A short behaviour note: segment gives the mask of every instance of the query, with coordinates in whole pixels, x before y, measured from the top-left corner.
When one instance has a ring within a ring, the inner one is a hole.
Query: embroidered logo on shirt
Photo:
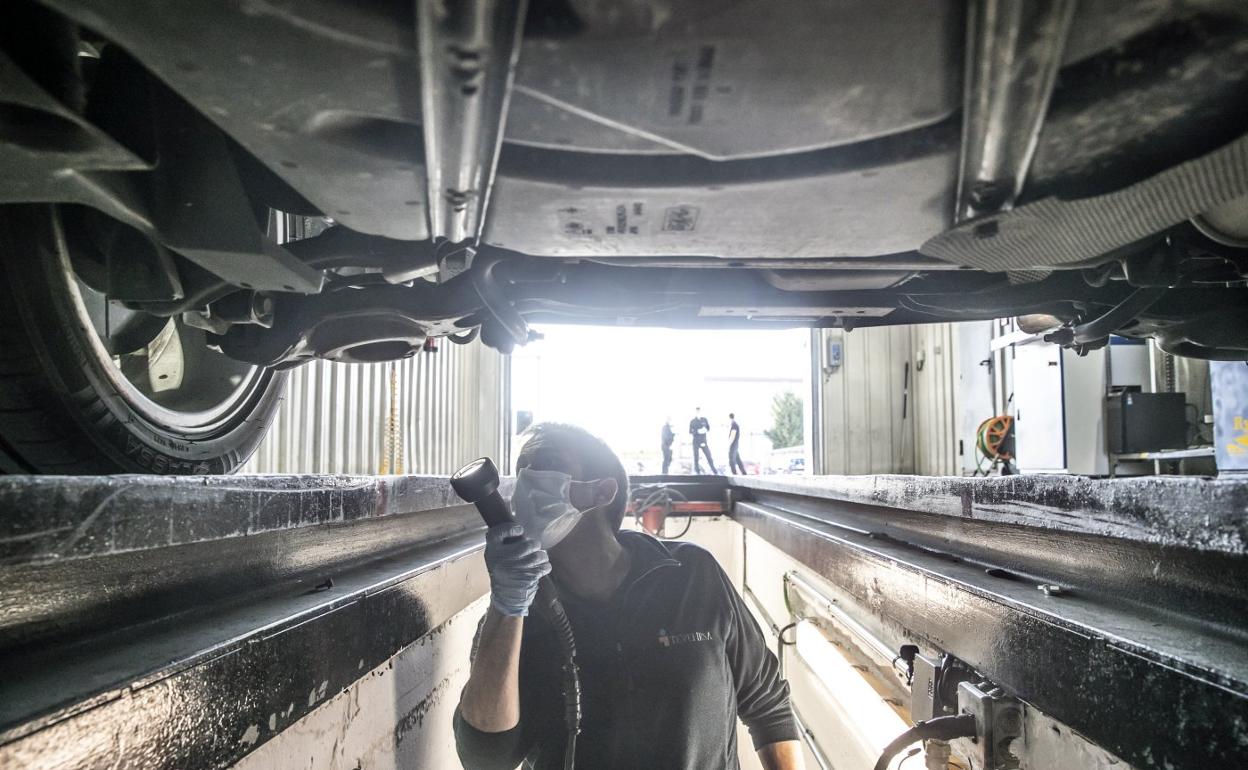
[[[668,634],[665,629],[659,629],[658,642],[662,647],[670,647],[683,644],[706,641],[712,641],[712,636],[710,632],[693,632],[678,634]]]

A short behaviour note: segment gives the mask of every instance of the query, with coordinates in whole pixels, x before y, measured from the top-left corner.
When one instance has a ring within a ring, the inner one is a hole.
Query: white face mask
[[[542,471],[525,468],[519,471],[511,500],[511,505],[517,521],[523,527],[525,536],[538,540],[544,549],[551,548],[567,536],[580,520],[583,514],[570,503],[571,476],[557,471]]]

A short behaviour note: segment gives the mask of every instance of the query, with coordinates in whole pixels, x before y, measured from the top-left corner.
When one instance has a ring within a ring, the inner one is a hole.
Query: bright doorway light
[[[677,436],[672,473],[691,473],[692,450],[688,425],[697,406],[710,423],[709,443],[714,463],[723,472],[728,472],[729,413],[734,414],[741,429],[740,453],[750,472],[805,472],[804,432],[799,433],[795,446],[775,450],[765,432],[773,428],[773,401],[787,392],[793,394],[802,410],[809,409],[810,333],[808,329],[752,331],[692,330],[549,325],[538,329],[546,337],[520,348],[511,357],[512,428],[517,429],[516,416],[531,415],[534,422],[551,421],[575,423],[602,437],[619,453],[631,474],[661,472],[660,431],[668,417]]]

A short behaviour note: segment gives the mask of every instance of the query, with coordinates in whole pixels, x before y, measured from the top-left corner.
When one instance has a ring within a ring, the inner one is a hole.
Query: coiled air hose
[[[567,734],[563,766],[565,770],[574,770],[577,738],[580,730],[581,712],[581,688],[576,659],[576,648],[573,632],[553,581],[547,576],[540,580],[535,602],[538,611],[553,628],[563,661],[561,668],[564,709],[564,723]]]

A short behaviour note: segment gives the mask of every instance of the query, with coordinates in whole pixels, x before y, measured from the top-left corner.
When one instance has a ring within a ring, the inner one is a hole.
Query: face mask
[[[511,502],[518,523],[523,527],[525,536],[538,540],[544,549],[549,549],[566,537],[580,520],[583,514],[570,503],[571,476],[557,471],[539,471],[525,468],[519,471]]]

